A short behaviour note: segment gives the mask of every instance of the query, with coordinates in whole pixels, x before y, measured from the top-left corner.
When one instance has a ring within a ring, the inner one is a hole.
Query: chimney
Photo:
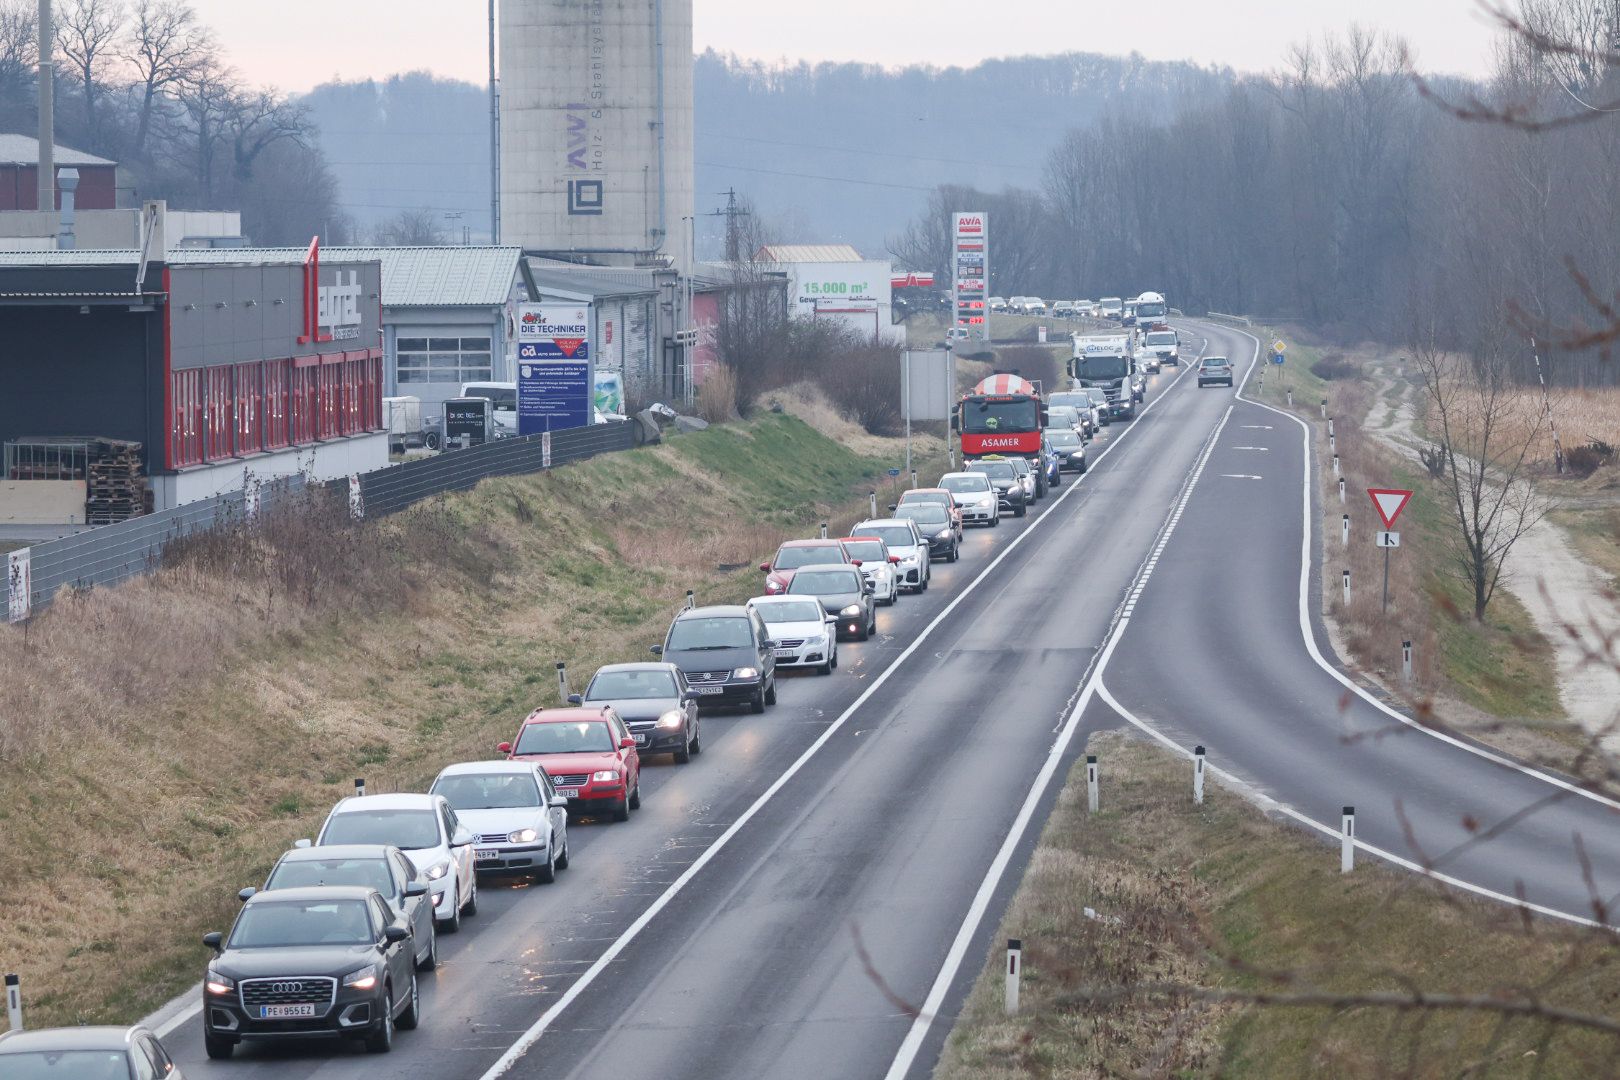
[[[60,226],[58,236],[58,249],[63,250],[71,250],[76,246],[75,235],[75,195],[79,180],[78,169],[69,167],[61,170],[58,176],[58,180],[61,190]]]
[[[52,0],[39,0],[38,13],[38,99],[39,103],[38,188],[38,210],[53,212],[56,208],[54,150],[53,88],[54,80],[54,35],[52,13]]]

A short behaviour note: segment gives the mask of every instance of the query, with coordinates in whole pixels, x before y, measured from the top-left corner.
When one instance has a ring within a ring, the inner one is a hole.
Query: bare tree
[[[1449,547],[1455,572],[1471,591],[1474,620],[1482,620],[1496,590],[1513,546],[1546,512],[1546,503],[1538,494],[1530,468],[1531,452],[1546,432],[1547,416],[1539,401],[1521,392],[1513,379],[1501,324],[1482,331],[1470,355],[1455,355],[1440,348],[1432,332],[1413,343],[1413,358],[1423,386],[1430,425],[1441,467],[1439,476],[1446,498]]]
[[[290,103],[281,95],[270,88],[257,91],[240,91],[231,96],[225,122],[232,143],[234,176],[240,182],[252,179],[254,164],[265,151],[280,142],[289,141],[302,146],[308,146],[313,129],[306,109]]]
[[[230,140],[232,119],[236,112],[238,96],[238,83],[234,72],[211,55],[192,64],[175,86],[174,95],[185,115],[190,139],[190,166],[197,195],[208,209],[214,207],[217,158],[221,149]]]
[[[29,0],[0,0],[0,112],[9,117],[20,113],[31,105],[28,98],[38,60],[37,43],[37,7]]]
[[[147,145],[163,97],[213,61],[216,50],[212,33],[198,22],[194,9],[182,0],[135,0],[129,37],[120,54],[135,72],[136,123],[131,152],[139,159],[149,158]]]
[[[94,146],[100,145],[100,125],[97,106],[106,89],[107,69],[124,28],[126,13],[121,0],[73,0],[56,14],[56,44],[70,66],[79,84],[84,115],[85,132]]]
[[[402,210],[378,227],[376,234],[377,243],[386,246],[426,246],[444,244],[445,238],[439,215],[430,208]]]

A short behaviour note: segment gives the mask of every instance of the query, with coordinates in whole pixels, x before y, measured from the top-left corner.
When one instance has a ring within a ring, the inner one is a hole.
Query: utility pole
[[[38,185],[38,211],[53,212],[56,208],[55,185],[53,96],[54,84],[54,35],[52,9],[52,0],[39,0],[38,11],[38,103],[39,141],[37,159]]]
[[[488,87],[490,107],[491,226],[490,231],[491,245],[500,244],[500,165],[499,94],[497,78],[496,35],[496,0],[488,0]]]
[[[740,248],[741,239],[740,220],[749,216],[751,212],[738,205],[735,189],[730,187],[726,192],[720,193],[727,197],[726,207],[709,212],[705,216],[726,218],[726,232],[725,257],[727,262],[734,264],[742,259]]]

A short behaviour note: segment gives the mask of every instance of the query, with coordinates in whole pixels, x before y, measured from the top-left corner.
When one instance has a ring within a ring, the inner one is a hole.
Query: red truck
[[[957,418],[964,461],[990,455],[1020,456],[1036,460],[1041,454],[1045,410],[1039,389],[1032,383],[1016,375],[998,374],[983,380],[961,399],[957,408]]]

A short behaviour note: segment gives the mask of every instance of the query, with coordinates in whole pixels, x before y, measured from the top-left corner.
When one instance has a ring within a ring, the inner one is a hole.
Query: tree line
[[[946,213],[961,208],[990,212],[993,291],[1070,298],[1163,290],[1179,308],[1244,313],[1304,323],[1329,335],[1470,348],[1479,327],[1508,320],[1524,365],[1532,364],[1531,337],[1564,382],[1613,382],[1613,369],[1591,345],[1607,345],[1620,269],[1620,123],[1602,121],[1619,96],[1620,0],[1525,0],[1507,13],[1488,76],[1477,81],[1417,77],[1400,38],[1359,27],[1293,48],[1280,72],[1240,78],[1201,99],[1183,98],[1167,120],[1117,110],[1067,132],[1046,158],[1040,184],[991,192],[945,186],[934,191],[923,214],[889,242],[898,259],[949,278]]]
[[[308,110],[271,87],[253,86],[231,67],[212,32],[184,0],[62,0],[54,15],[56,143],[120,162],[124,199],[162,198],[178,209],[242,211],[244,232],[258,244],[301,244],[317,233],[341,241],[348,238],[336,182],[322,155]],[[0,0],[0,130],[33,135],[37,132],[38,15],[34,0]]]

